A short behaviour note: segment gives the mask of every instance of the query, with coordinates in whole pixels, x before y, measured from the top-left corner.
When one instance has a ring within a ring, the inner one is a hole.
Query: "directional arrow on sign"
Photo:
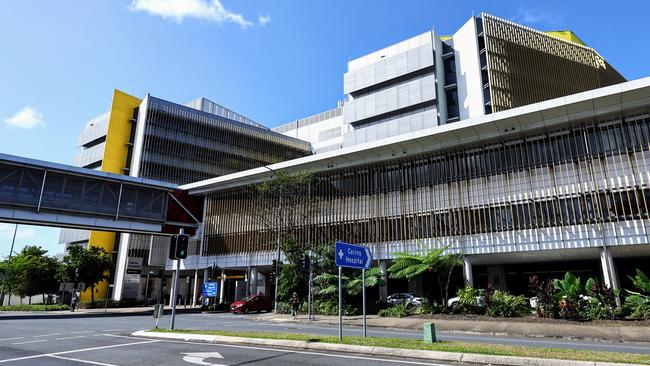
[[[183,358],[184,361],[192,364],[207,366],[226,366],[221,364],[206,362],[203,360],[211,358],[220,359],[224,358],[217,352],[206,352],[204,353],[180,353],[186,355]]]

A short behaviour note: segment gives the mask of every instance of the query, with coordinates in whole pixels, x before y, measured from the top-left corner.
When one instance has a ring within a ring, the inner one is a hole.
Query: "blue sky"
[[[612,2],[576,1],[492,1],[288,0],[162,0],[47,1],[17,0],[1,2],[0,10],[0,152],[64,163],[72,163],[77,134],[87,120],[109,109],[114,88],[141,97],[147,93],[176,102],[185,102],[202,95],[270,127],[332,108],[342,96],[342,76],[346,68],[346,61],[435,27],[440,34],[451,34],[472,15],[484,11],[542,30],[570,29],[599,52],[629,80],[650,75],[647,63],[650,53],[645,32],[650,2],[628,1],[625,6],[612,6]],[[29,244],[39,244],[54,253],[59,252],[58,230],[21,226],[18,232],[17,249]],[[8,254],[14,227],[0,224],[0,257]]]

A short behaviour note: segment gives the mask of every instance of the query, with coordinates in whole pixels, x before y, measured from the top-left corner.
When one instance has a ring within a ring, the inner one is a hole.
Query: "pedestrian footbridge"
[[[64,165],[9,155],[0,153],[0,222],[124,232],[133,233],[158,233],[169,231],[170,227],[196,227],[200,219],[196,213],[197,209],[189,210],[179,197],[188,197],[178,190],[176,185],[162,182]],[[176,219],[172,223],[168,218],[169,214]]]

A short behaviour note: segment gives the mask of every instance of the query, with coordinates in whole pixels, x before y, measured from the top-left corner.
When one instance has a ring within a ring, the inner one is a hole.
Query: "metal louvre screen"
[[[422,241],[438,246],[450,245],[451,250],[478,253],[563,246],[586,247],[592,245],[591,238],[618,240],[622,243],[634,242],[634,229],[621,229],[626,225],[647,220],[649,216],[650,192],[647,179],[650,174],[650,115],[647,110],[623,116],[614,114],[611,119],[573,121],[570,128],[548,131],[515,139],[463,147],[453,150],[342,170],[320,175],[309,191],[318,208],[293,234],[300,243],[321,244],[341,240],[348,242],[386,245]],[[205,223],[206,237],[203,255],[220,255],[273,250],[276,232],[272,225],[263,225],[248,213],[264,210],[253,197],[249,186],[212,194],[208,196]],[[511,249],[497,249],[508,243]]]
[[[486,14],[482,14],[484,32],[486,43],[488,70],[491,94],[492,110],[496,112],[584,91],[625,81],[595,50],[581,45],[563,40],[515,23]]]

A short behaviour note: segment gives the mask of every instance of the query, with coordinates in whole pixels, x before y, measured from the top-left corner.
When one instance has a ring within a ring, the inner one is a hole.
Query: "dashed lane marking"
[[[148,340],[146,341],[136,342],[96,347],[66,351],[44,354],[40,354],[15,358],[0,360],[0,363],[4,363],[32,359],[47,357],[58,356],[73,353],[77,353],[98,350],[129,346],[159,342],[159,340]]]
[[[70,337],[56,338],[55,340],[59,341],[60,340],[64,340],[75,339],[84,338],[87,336],[74,336]]]
[[[28,341],[23,342],[11,343],[14,345],[18,345],[34,343],[46,342],[48,340],[43,339],[42,340],[38,340]]]
[[[62,335],[62,333],[51,333],[53,334],[49,334],[37,335],[33,336],[34,338],[45,337],[53,336]]]
[[[103,366],[118,366],[118,365],[93,361],[86,360],[74,358],[66,357],[55,355],[50,355],[46,356],[48,357],[65,360],[77,362]]]
[[[11,337],[13,338],[8,338],[0,339],[0,341],[14,340],[23,339],[26,337]]]

